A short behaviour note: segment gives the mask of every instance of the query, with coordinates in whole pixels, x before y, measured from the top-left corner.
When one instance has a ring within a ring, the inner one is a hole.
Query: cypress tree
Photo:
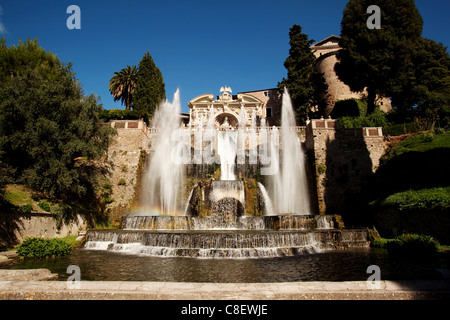
[[[165,89],[165,85],[163,81],[163,77],[161,72],[154,62],[148,50],[138,65],[138,74],[136,87],[133,94],[134,104],[134,110],[142,112],[148,112],[151,116],[162,100],[166,99]]]
[[[298,123],[304,123],[308,114],[312,107],[319,105],[320,106],[325,103],[324,94],[328,88],[323,77],[323,74],[318,71],[315,66],[316,59],[309,46],[314,43],[314,40],[309,40],[307,35],[303,33],[300,25],[294,25],[290,30],[289,34],[290,42],[290,46],[289,55],[283,64],[287,70],[287,78],[284,78],[277,86],[282,90],[286,87],[290,94],[293,105],[296,111]]]

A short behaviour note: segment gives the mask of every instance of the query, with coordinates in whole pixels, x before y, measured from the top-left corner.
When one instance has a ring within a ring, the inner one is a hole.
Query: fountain
[[[172,133],[181,127],[179,117],[181,111],[179,89],[174,95],[173,102],[164,101],[159,108],[159,111],[155,113],[152,123],[158,125],[159,132],[155,144],[155,151],[153,155],[147,171],[143,178],[143,189],[148,190],[152,190],[152,192],[143,192],[142,195],[143,201],[142,201],[144,212],[155,214],[170,215],[177,215],[180,211],[178,200],[180,196],[179,191],[183,184],[183,167],[181,163],[172,162],[167,160],[175,148],[175,143],[172,138]]]
[[[298,135],[293,129],[295,126],[295,116],[290,98],[287,90],[285,87],[282,99],[281,140],[283,145],[282,150],[282,159],[278,174],[275,175],[275,190],[274,201],[277,208],[277,212],[284,213],[304,214],[306,215],[311,214],[305,167],[305,158]]]
[[[305,157],[297,133],[292,129],[295,125],[293,109],[286,89],[283,98],[281,136],[277,128],[268,129],[263,122],[258,136],[255,112],[252,113],[250,129],[245,126],[246,115],[243,106],[240,111],[239,122],[235,132],[226,117],[221,124],[215,123],[213,106],[207,119],[203,119],[197,128],[181,129],[178,116],[180,111],[179,92],[175,93],[173,103],[163,102],[155,114],[154,123],[158,124],[159,133],[155,146],[155,151],[145,174],[142,192],[143,205],[148,211],[143,214],[131,214],[122,218],[120,230],[89,230],[85,249],[118,251],[125,253],[154,256],[213,258],[252,258],[288,256],[350,247],[367,246],[367,232],[362,229],[349,230],[335,228],[334,216],[311,215],[305,167]],[[220,165],[220,179],[198,179],[185,198],[182,194],[184,176],[182,161],[173,161],[177,156],[173,139],[175,131],[189,136],[182,141],[191,141],[191,130],[194,130],[192,165]],[[250,164],[258,164],[258,149],[261,163],[270,164],[270,168],[261,167],[263,174],[269,174],[264,181],[238,175],[236,163],[241,166],[246,161]],[[281,154],[277,151],[281,137]]]

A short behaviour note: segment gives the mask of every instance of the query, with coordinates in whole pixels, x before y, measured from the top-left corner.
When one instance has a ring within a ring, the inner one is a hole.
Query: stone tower
[[[339,45],[340,37],[332,35],[314,44],[310,47],[316,58],[316,66],[319,71],[323,73],[326,82],[328,86],[328,96],[327,107],[325,111],[325,116],[329,115],[333,109],[336,101],[355,98],[356,99],[361,99],[366,94],[365,90],[360,92],[354,92],[344,83],[340,81],[334,70],[334,66],[338,62],[336,54],[341,48]],[[378,97],[377,102],[381,107],[382,110],[386,112],[391,110],[390,98],[386,97]]]

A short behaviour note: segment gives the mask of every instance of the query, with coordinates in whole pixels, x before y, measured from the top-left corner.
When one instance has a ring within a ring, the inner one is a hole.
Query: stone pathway
[[[141,299],[162,300],[271,300],[275,299],[284,300],[408,300],[435,299],[450,299],[450,280],[434,281],[380,281],[379,289],[369,288],[366,281],[326,282],[259,283],[197,283],[114,281],[81,281],[78,288],[71,287],[71,283],[64,281],[36,281],[52,279],[54,275],[44,269],[38,270],[0,270],[0,299],[99,300],[111,299],[132,300]],[[26,277],[19,281],[20,276],[25,276],[25,272],[19,275],[18,271],[28,271]]]

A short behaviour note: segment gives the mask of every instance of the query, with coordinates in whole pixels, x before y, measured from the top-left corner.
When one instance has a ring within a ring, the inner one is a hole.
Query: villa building
[[[237,127],[241,119],[245,119],[245,126],[250,128],[253,114],[255,114],[256,124],[260,125],[264,120],[266,125],[271,126],[279,126],[281,118],[281,94],[278,88],[241,92],[233,95],[231,88],[225,86],[220,89],[220,95],[208,94],[201,95],[191,100],[188,104],[190,109],[188,114],[183,115],[183,120],[186,124],[190,122],[192,126],[198,126],[201,121],[205,124],[211,113],[211,108],[214,108],[214,120],[216,128],[228,129]],[[326,106],[324,117],[328,117],[332,111],[337,101],[355,98],[360,99],[366,94],[365,91],[359,92],[354,92],[344,83],[340,80],[334,70],[334,67],[338,60],[336,54],[340,48],[339,43],[340,37],[332,35],[314,44],[310,47],[316,58],[316,66],[319,71],[323,73],[326,82],[328,86],[328,91],[323,94],[327,96],[327,108]],[[376,104],[381,105],[381,110],[386,112],[391,110],[390,98],[386,97],[378,97]],[[240,115],[242,107],[245,111],[245,115]]]
[[[236,95],[232,95],[232,89],[226,86],[220,89],[221,94],[217,96],[213,94],[204,94],[197,97],[188,102],[189,109],[189,120],[192,126],[197,126],[201,123],[205,124],[211,114],[211,108],[213,108],[215,126],[223,129],[236,128],[243,119],[246,127],[251,127],[252,115],[255,115],[256,125],[260,125],[263,120],[268,126],[279,125],[280,112],[281,106],[281,96],[278,88],[262,90],[237,93]],[[243,109],[245,114],[241,115]]]

